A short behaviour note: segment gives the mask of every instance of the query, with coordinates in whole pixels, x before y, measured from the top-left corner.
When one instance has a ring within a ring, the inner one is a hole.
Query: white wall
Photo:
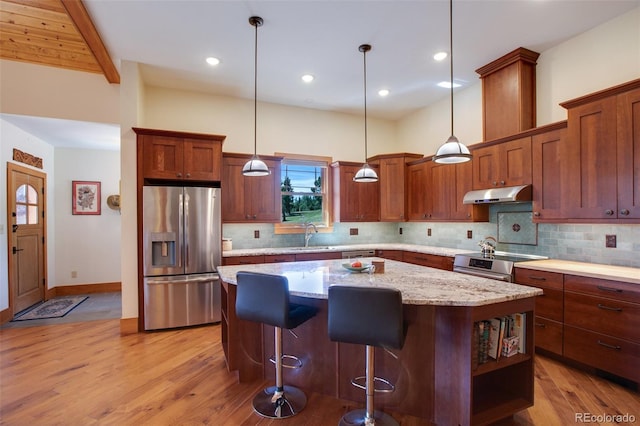
[[[364,161],[364,117],[360,116],[310,109],[298,108],[259,102],[257,117],[257,154],[269,155],[277,152],[329,156],[337,160]],[[227,135],[222,149],[226,152],[254,153],[254,121],[253,100],[207,95],[199,93],[146,86],[144,127]],[[397,143],[396,126],[392,121],[368,118],[368,156],[402,150]]]
[[[0,226],[2,230],[0,234],[0,310],[7,309],[9,305],[8,282],[8,236],[11,227],[7,220],[7,197],[6,164],[9,162],[46,173],[47,177],[46,185],[47,209],[47,239],[48,273],[47,280],[49,289],[53,286],[56,267],[55,234],[56,230],[55,223],[55,210],[57,205],[55,196],[54,153],[53,147],[41,140],[23,131],[12,124],[0,119],[0,164],[4,165],[0,178]],[[34,168],[12,160],[14,148],[43,159],[43,169]]]
[[[120,282],[120,213],[108,207],[106,202],[108,195],[119,194],[120,170],[120,151],[89,150],[83,149],[56,148],[54,153],[55,159],[55,179],[54,198],[57,202],[55,210],[55,237],[56,269],[53,284],[57,286],[116,282]],[[73,180],[101,182],[101,215],[72,215],[72,184]],[[71,277],[71,271],[77,271],[77,278]]]

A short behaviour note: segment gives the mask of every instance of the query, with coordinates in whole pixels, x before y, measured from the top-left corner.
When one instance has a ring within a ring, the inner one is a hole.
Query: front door
[[[8,162],[7,206],[8,218],[7,222],[11,228],[8,231],[10,309],[15,314],[35,304],[44,300],[45,294],[45,223],[44,207],[45,203],[45,190],[46,174]]]

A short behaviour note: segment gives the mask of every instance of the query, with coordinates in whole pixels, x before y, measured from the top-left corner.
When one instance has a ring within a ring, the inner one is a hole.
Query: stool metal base
[[[357,409],[347,413],[340,419],[339,426],[349,426],[358,425],[367,426],[371,425],[382,426],[399,426],[399,424],[392,416],[380,411],[374,411],[373,419],[367,419],[366,416],[367,412],[366,409]]]
[[[273,401],[277,386],[272,386],[265,389],[254,397],[253,402],[254,411],[261,416],[271,418],[285,418],[293,416],[302,410],[306,404],[306,395],[299,389],[292,386],[283,386],[284,390],[283,394],[277,402]]]

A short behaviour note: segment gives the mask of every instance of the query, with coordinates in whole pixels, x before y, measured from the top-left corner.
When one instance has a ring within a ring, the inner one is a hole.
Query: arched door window
[[[32,185],[24,184],[19,186],[16,192],[16,224],[21,225],[34,224],[38,224],[38,194],[36,190]]]

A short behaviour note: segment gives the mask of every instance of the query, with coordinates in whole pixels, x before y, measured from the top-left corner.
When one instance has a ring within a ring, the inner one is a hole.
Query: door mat
[[[28,311],[17,316],[11,321],[18,321],[42,319],[55,318],[63,317],[87,299],[88,299],[88,296],[73,296],[69,297],[62,297],[51,299],[34,307]]]

